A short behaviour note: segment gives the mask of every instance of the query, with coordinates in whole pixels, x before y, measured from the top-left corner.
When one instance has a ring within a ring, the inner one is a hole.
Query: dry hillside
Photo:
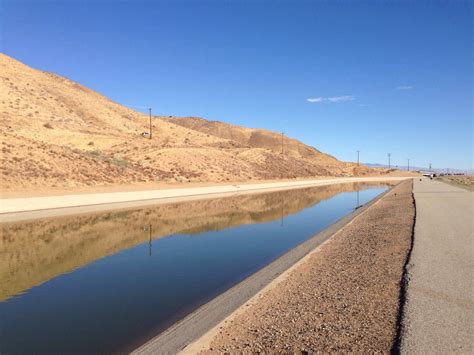
[[[2,122],[0,129],[1,140],[0,173],[2,190],[32,190],[39,187],[69,188],[79,186],[106,185],[141,182],[240,181],[285,178],[300,178],[318,176],[346,176],[366,174],[370,169],[342,162],[294,139],[284,138],[282,151],[282,138],[280,134],[260,129],[252,129],[196,118],[153,117],[154,133],[152,140],[144,138],[139,134],[147,130],[148,120],[147,116],[124,107],[97,93],[63,77],[31,68],[5,55],[0,53],[0,115]]]

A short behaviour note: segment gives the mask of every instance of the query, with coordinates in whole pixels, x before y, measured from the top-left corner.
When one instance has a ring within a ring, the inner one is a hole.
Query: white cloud
[[[350,95],[343,95],[345,96],[341,96],[331,97],[327,98],[328,101],[333,102],[342,102],[351,101],[355,100],[354,96]]]
[[[398,86],[397,85],[396,90],[410,90],[414,88],[413,86],[407,85],[401,85],[403,86]]]
[[[330,103],[343,102],[352,101],[356,98],[352,95],[342,95],[344,96],[324,97],[320,97],[308,98],[307,101],[311,103],[315,103],[330,102]]]
[[[323,101],[325,99],[321,97],[317,97],[315,98],[308,98],[307,101],[311,103],[318,103]]]

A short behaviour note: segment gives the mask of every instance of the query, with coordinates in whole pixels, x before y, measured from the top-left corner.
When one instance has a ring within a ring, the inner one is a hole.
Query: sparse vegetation
[[[90,156],[100,157],[98,156],[103,156],[103,152],[97,149],[96,150],[88,151],[87,150],[87,154],[92,155]]]

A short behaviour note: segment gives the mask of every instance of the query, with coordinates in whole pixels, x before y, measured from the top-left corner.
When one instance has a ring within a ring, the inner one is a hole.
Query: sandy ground
[[[408,273],[403,321],[401,351],[408,354],[431,354],[435,353],[450,354],[455,353],[472,354],[474,349],[474,225],[473,221],[474,211],[474,193],[443,183],[426,179],[416,179],[414,185],[414,193],[417,211],[413,250],[407,267]]]
[[[443,176],[436,179],[445,182],[454,186],[460,187],[466,189],[470,191],[474,191],[474,176],[468,175],[453,175],[451,176]]]
[[[415,212],[412,195],[412,182],[405,182],[395,188],[339,232],[327,242],[307,257],[305,262],[290,271],[288,276],[276,286],[259,294],[199,340],[191,346],[206,353],[265,352],[269,353],[282,352],[386,352],[390,351],[396,335],[400,288],[404,265],[410,247]]]

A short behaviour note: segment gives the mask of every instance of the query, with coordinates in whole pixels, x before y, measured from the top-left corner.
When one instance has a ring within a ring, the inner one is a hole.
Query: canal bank
[[[324,315],[317,320],[325,322],[323,316],[340,318],[341,314],[330,312],[340,308],[350,310],[339,293],[341,289],[333,286],[339,283],[342,288],[349,287],[353,295],[361,294],[369,300],[374,298],[364,293],[353,292],[352,287],[366,291],[367,285],[374,285],[368,280],[362,279],[359,285],[354,285],[358,277],[363,274],[368,265],[378,265],[369,256],[376,252],[383,270],[375,274],[379,279],[389,278],[388,286],[382,282],[382,290],[374,289],[380,293],[381,297],[370,310],[376,313],[384,309],[375,319],[390,326],[379,330],[384,334],[376,334],[386,340],[383,346],[389,350],[395,333],[399,291],[404,262],[410,244],[414,210],[411,192],[411,182],[407,181],[373,200],[285,254],[281,257],[192,313],[136,350],[135,353],[173,353],[183,350],[190,353],[209,350],[216,351],[229,351],[296,350],[311,349],[313,344],[301,343],[301,339],[319,338],[311,319],[305,319],[304,315]],[[318,312],[314,312],[319,303],[313,300],[321,299],[337,302],[331,306],[327,304]],[[305,307],[291,316],[293,321],[284,318],[293,311],[296,303]],[[394,256],[387,265],[381,256],[387,253]],[[382,235],[380,244],[371,232],[375,225],[376,234]],[[325,277],[324,280],[307,279],[305,275]],[[288,288],[286,284],[296,279],[296,288]],[[313,297],[309,296],[313,291],[329,293]],[[308,273],[308,265],[316,264],[316,269]],[[350,332],[357,332],[357,318]],[[364,316],[365,309],[357,309],[359,316]],[[305,292],[299,288],[303,285],[310,286]],[[391,303],[386,307],[382,306],[388,299]],[[366,332],[367,328],[363,326],[358,330]],[[314,282],[320,282],[319,287],[314,287]],[[341,277],[348,274],[349,279]],[[352,264],[343,264],[353,260]],[[296,330],[298,340],[294,338]]]

